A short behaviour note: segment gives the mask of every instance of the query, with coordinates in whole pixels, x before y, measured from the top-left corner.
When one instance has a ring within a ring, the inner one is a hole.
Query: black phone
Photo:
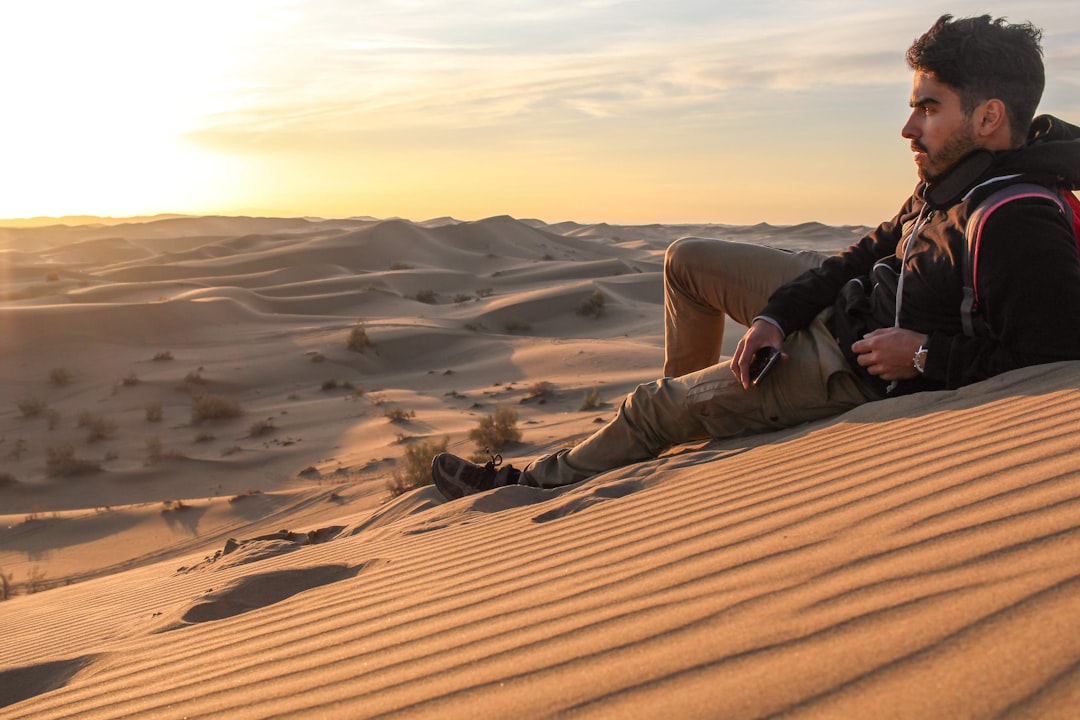
[[[752,357],[749,369],[750,381],[752,385],[757,385],[761,380],[772,368],[781,356],[781,351],[774,347],[767,346],[758,350]]]

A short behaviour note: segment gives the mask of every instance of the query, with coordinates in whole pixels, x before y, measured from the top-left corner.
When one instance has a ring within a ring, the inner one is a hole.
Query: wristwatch
[[[922,344],[915,353],[913,357],[913,366],[920,375],[924,374],[928,350],[925,344]]]

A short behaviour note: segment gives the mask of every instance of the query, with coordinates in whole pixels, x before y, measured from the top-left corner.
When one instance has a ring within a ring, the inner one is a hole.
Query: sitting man
[[[625,399],[615,418],[577,446],[536,459],[520,470],[491,461],[482,467],[444,452],[432,461],[433,480],[448,499],[514,483],[544,488],[573,484],[605,471],[656,456],[671,446],[694,440],[772,431],[839,414],[863,403],[914,392],[957,388],[1019,367],[1080,358],[1080,258],[1066,205],[1045,197],[1020,198],[1004,204],[987,218],[978,253],[976,332],[966,332],[962,309],[967,255],[966,224],[981,201],[1003,186],[1024,181],[1055,189],[1080,186],[1080,130],[1045,115],[1032,122],[1045,83],[1039,30],[1029,24],[1014,25],[985,16],[957,20],[946,14],[909,48],[906,58],[914,73],[910,116],[901,133],[911,144],[920,181],[897,215],[836,256],[790,252],[746,244],[688,237],[671,244],[665,258],[666,377],[639,387]],[[718,365],[725,315],[748,327],[731,360]],[[751,382],[750,369],[754,353],[767,347],[782,349],[782,358],[759,384]]]

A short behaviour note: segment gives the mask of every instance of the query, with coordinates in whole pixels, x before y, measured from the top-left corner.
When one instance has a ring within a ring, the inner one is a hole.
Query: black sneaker
[[[501,455],[492,455],[490,460],[482,466],[445,452],[434,456],[432,463],[432,475],[435,486],[446,498],[450,500],[508,485],[516,484],[520,472],[509,465],[496,469],[502,462]]]

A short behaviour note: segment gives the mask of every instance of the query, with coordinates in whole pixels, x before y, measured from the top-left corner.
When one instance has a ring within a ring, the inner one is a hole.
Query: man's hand
[[[928,335],[900,328],[882,328],[868,333],[861,339],[852,344],[852,351],[858,354],[858,362],[872,374],[888,381],[911,379],[919,375],[913,365],[913,359],[920,346],[926,344]]]
[[[779,328],[765,320],[756,320],[741,339],[733,356],[730,369],[745,389],[750,387],[749,367],[754,354],[763,347],[769,346],[780,349],[783,341],[783,334]],[[782,354],[781,359],[786,359],[786,354]]]

